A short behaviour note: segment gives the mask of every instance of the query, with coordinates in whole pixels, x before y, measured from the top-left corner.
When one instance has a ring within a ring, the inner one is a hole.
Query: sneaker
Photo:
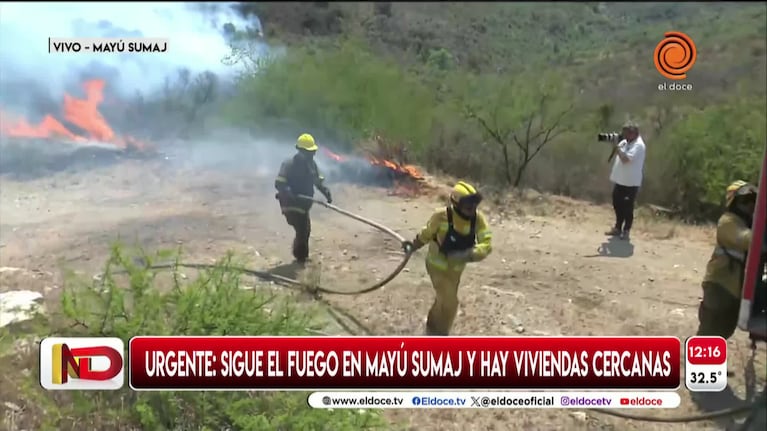
[[[620,233],[620,239],[624,240],[628,240],[630,239],[630,235],[629,231],[624,231]]]
[[[612,229],[606,232],[605,231],[605,235],[610,236],[617,236],[621,234],[621,231],[618,229],[614,227]]]

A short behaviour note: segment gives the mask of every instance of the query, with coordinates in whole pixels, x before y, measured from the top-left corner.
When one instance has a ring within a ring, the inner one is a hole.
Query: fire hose
[[[723,409],[696,415],[666,418],[635,415],[601,409],[590,409],[590,411],[629,420],[634,420],[644,422],[667,423],[687,423],[734,417],[749,412],[751,413],[742,425],[736,429],[739,431],[748,431],[759,412],[760,409],[764,409],[767,404],[767,385],[761,394],[751,403],[741,406]]]
[[[400,274],[407,264],[411,256],[411,253],[405,253],[401,261],[389,275],[381,280],[370,286],[360,290],[354,291],[340,291],[327,288],[320,286],[316,286],[311,289],[313,293],[323,293],[337,295],[358,295],[372,292],[381,288],[393,280],[396,276]],[[300,195],[298,197],[320,204],[327,208],[371,226],[378,230],[388,234],[398,240],[401,244],[406,242],[405,238],[391,229],[383,225],[366,218],[342,209],[321,200],[306,196]],[[229,268],[256,277],[295,286],[308,287],[298,280],[265,271],[262,271],[239,267],[231,267]],[[146,269],[171,269],[177,267],[181,267],[195,269],[208,269],[213,268],[217,265],[209,264],[187,263],[179,262],[177,263],[172,263],[152,265]]]
[[[767,387],[754,402],[747,405],[691,416],[668,418],[634,415],[600,409],[589,409],[590,411],[629,420],[660,423],[685,423],[703,421],[736,416],[751,411],[751,415],[741,427],[741,431],[746,431],[757,413],[758,409],[763,407],[767,401]],[[324,293],[336,295],[358,295],[372,292],[384,286],[393,280],[406,266],[412,254],[406,252],[401,262],[388,276],[373,285],[357,291],[339,291],[317,286],[311,289],[317,299],[328,307],[336,321],[349,333],[354,334],[356,332],[347,326],[337,314],[343,315],[370,336],[373,332],[347,312],[339,309],[320,297],[317,293]],[[405,243],[405,238],[386,226],[340,208],[321,200],[299,194],[299,198],[306,199],[346,216],[366,224],[397,239],[401,243]],[[298,280],[264,271],[255,270],[242,267],[229,267],[229,268],[258,278],[275,281],[293,287],[308,287]],[[209,264],[176,262],[172,263],[148,265],[146,269],[174,269],[180,267],[194,269],[212,269],[218,266],[214,264]]]
[[[345,324],[339,315],[343,316],[369,335],[373,335],[368,328],[347,312],[331,304],[319,296],[320,293],[335,295],[359,295],[372,292],[381,288],[390,282],[401,273],[409,261],[412,253],[405,252],[401,261],[389,275],[372,285],[363,289],[355,291],[339,291],[320,286],[310,286],[298,280],[266,271],[252,269],[243,267],[229,266],[229,269],[262,279],[268,280],[295,288],[300,288],[305,291],[310,291],[316,299],[325,305],[338,324],[351,334],[355,334],[355,331]],[[306,199],[346,216],[366,224],[393,237],[403,245],[406,241],[404,237],[388,227],[315,198],[299,195],[299,198]],[[145,266],[145,269],[161,270],[166,269],[186,268],[199,270],[208,269],[213,269],[219,266],[215,264],[175,262],[171,263],[158,263]],[[126,270],[111,272],[114,274],[127,273]]]

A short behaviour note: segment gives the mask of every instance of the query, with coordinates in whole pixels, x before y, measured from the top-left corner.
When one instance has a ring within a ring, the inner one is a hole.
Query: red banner
[[[273,390],[381,389],[676,389],[680,383],[680,340],[675,337],[134,337],[129,344],[130,386],[137,390],[224,390],[228,389]]]

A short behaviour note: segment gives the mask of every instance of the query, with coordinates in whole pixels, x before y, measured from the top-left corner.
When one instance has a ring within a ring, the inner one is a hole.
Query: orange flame
[[[323,147],[321,147],[322,150],[325,155],[334,160],[340,162],[342,162],[346,160],[346,158],[331,151]]]
[[[425,179],[424,175],[420,172],[416,166],[410,165],[402,165],[389,160],[370,156],[366,158],[371,165],[378,166],[388,169],[398,174],[400,178],[395,179],[395,184],[393,189],[389,191],[389,195],[406,196],[418,196],[421,192],[420,182]],[[322,154],[335,161],[341,163],[348,161],[346,157],[335,153],[321,146]]]
[[[85,143],[89,141],[94,141],[111,144],[123,149],[130,147],[137,149],[146,149],[146,144],[130,136],[120,136],[115,133],[98,109],[103,100],[104,81],[96,79],[84,82],[85,99],[78,99],[68,94],[64,94],[63,107],[63,116],[66,121],[87,132],[88,136],[81,136],[71,131],[51,115],[46,115],[40,123],[34,126],[24,119],[13,119],[7,114],[0,113],[0,133],[6,136],[13,137],[40,138],[63,138],[75,143]]]
[[[401,165],[389,160],[381,159],[377,159],[370,156],[369,160],[371,164],[385,167],[409,177],[411,177],[416,180],[423,180],[424,178],[423,174],[416,167],[412,165]]]
[[[418,168],[412,165],[401,165],[393,161],[387,160],[385,159],[368,156],[367,159],[371,165],[381,166],[384,167],[408,177],[418,180],[423,180],[424,178],[423,174],[418,169]],[[347,158],[341,155],[335,153],[323,147],[321,147],[322,152],[329,158],[338,162],[343,162],[347,160]]]

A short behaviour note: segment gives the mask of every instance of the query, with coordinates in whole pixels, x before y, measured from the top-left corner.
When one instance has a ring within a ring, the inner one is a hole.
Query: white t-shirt
[[[618,144],[618,148],[626,153],[624,154],[629,158],[629,162],[625,162],[616,154],[614,159],[610,177],[610,181],[619,185],[631,187],[637,187],[641,186],[643,178],[643,167],[645,159],[645,144],[639,135],[633,142],[629,143],[625,139]]]

